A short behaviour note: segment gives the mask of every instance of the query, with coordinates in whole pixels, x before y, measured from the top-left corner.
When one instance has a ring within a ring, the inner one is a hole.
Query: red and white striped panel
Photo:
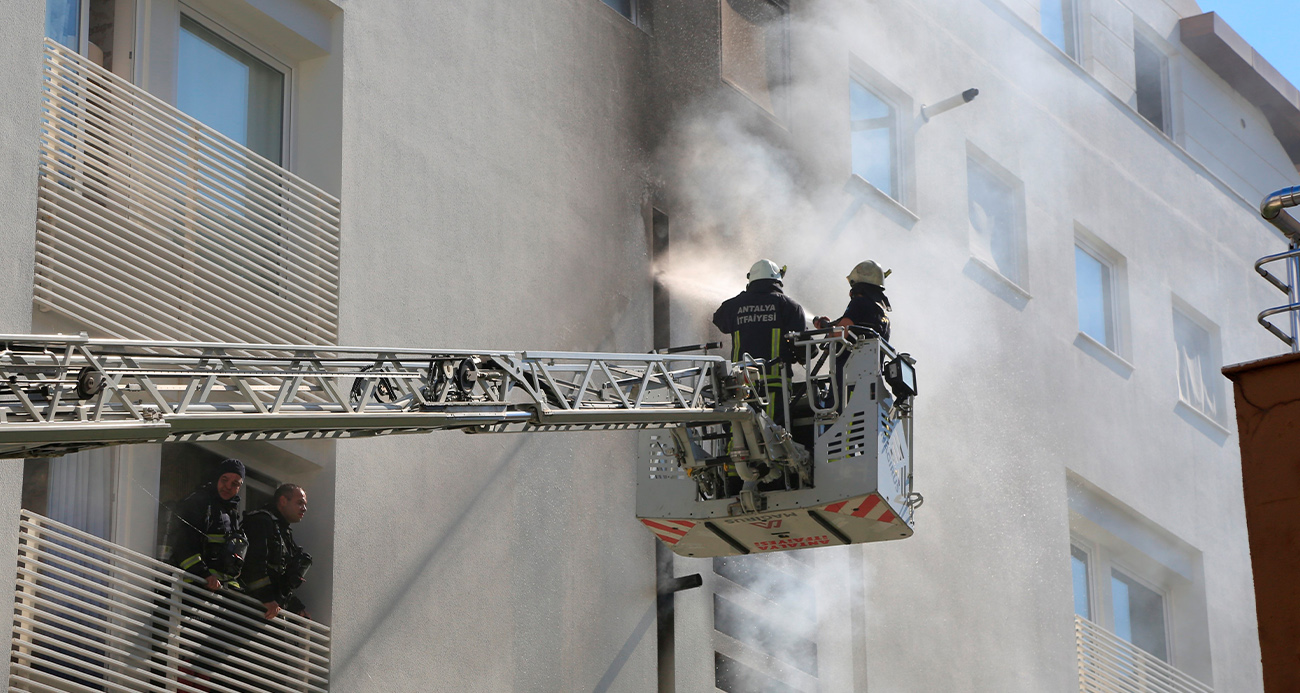
[[[683,521],[656,519],[657,520],[641,519],[642,523],[646,526],[658,537],[669,545],[675,544],[693,528],[696,523],[689,521]]]
[[[879,495],[873,494],[864,497],[830,504],[824,507],[824,512],[831,513],[849,515],[853,517],[880,521],[886,523],[891,523],[897,517]]]

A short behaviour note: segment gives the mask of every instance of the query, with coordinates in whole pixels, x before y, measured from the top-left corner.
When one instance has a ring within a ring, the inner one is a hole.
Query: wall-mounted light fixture
[[[922,105],[921,110],[921,116],[926,123],[933,117],[940,114],[970,102],[979,94],[978,88],[970,88],[957,95],[951,97],[930,106]]]

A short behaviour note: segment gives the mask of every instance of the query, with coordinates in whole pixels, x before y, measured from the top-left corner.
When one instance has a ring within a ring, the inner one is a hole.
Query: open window
[[[1023,184],[1008,171],[978,150],[968,146],[967,171],[968,215],[970,227],[970,247],[974,258],[1019,289],[1024,290],[1027,284],[1025,216]]]
[[[136,0],[46,0],[45,35],[63,45],[89,58],[95,63],[128,80],[133,81],[135,46],[135,22]]]
[[[1040,27],[1043,35],[1075,61],[1079,61],[1078,0],[1040,0]]]
[[[721,67],[723,80],[745,95],[758,106],[774,117],[783,118],[782,92],[788,79],[788,50],[789,36],[786,4],[773,0],[719,0],[721,15]]]
[[[1169,90],[1170,84],[1168,58],[1156,39],[1140,28],[1135,27],[1134,34],[1135,70],[1135,107],[1139,114],[1158,129],[1168,135],[1172,135],[1172,125]]]
[[[1173,326],[1179,398],[1180,404],[1220,426],[1224,425],[1227,411],[1222,378],[1219,372],[1221,360],[1218,328],[1202,314],[1175,296],[1173,308]]]

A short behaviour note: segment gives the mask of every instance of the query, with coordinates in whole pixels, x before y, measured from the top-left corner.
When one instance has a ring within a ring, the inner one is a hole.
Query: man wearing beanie
[[[236,459],[227,459],[218,464],[212,479],[185,498],[177,506],[171,528],[171,563],[196,576],[196,580],[214,591],[238,577],[247,543],[240,532],[237,507],[245,473],[244,463]],[[241,541],[244,549],[238,548]]]

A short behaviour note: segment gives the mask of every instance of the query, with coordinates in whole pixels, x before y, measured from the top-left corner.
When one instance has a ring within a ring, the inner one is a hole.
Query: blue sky
[[[1300,0],[1198,0],[1199,5],[1204,12],[1215,12],[1246,40],[1294,85],[1300,88]]]

